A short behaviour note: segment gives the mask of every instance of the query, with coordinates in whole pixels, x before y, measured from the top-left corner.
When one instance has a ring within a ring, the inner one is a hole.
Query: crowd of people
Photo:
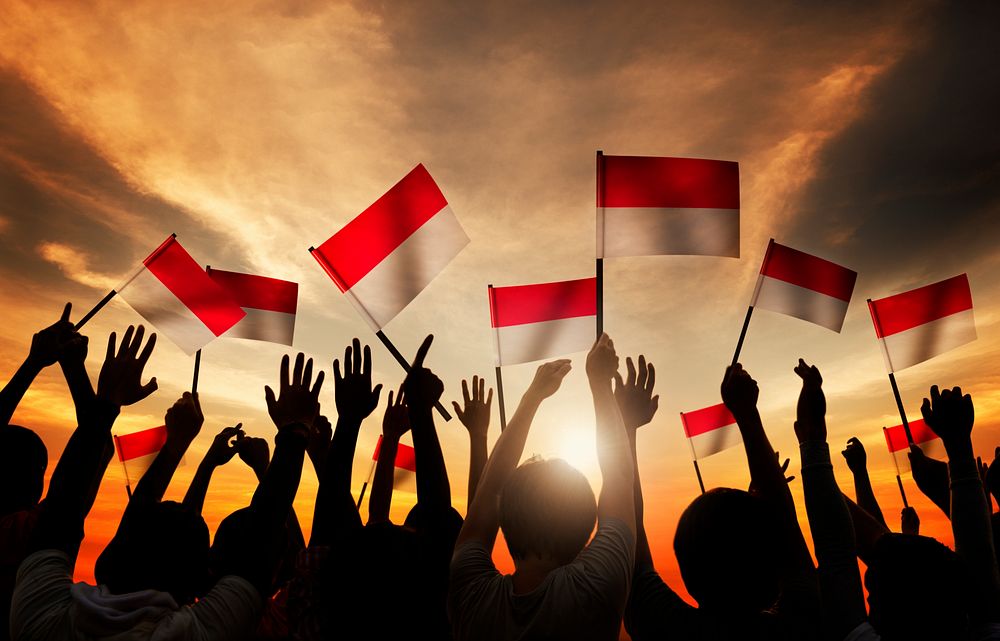
[[[399,389],[388,393],[367,523],[363,523],[350,484],[360,423],[379,408],[382,385],[373,383],[371,350],[355,339],[332,365],[336,417],[319,403],[325,372],[302,354],[281,359],[277,388],[266,387],[264,400],[275,429],[272,443],[246,435],[238,424],[216,435],[181,502],[162,500],[173,473],[205,422],[197,394],[184,393],[165,414],[166,442],[133,491],[115,534],[96,562],[96,586],[72,580],[86,520],[114,451],[111,430],[122,409],[151,395],[158,386],[144,371],[157,340],[140,326],[110,337],[95,388],[85,366],[89,340],[74,329],[68,304],[60,320],[34,335],[27,357],[0,393],[0,588],[3,600],[0,635],[19,640],[167,639],[618,639],[623,627],[633,639],[944,640],[1000,639],[1000,586],[990,493],[1000,502],[1000,462],[985,466],[972,452],[973,402],[960,388],[931,390],[921,409],[927,425],[943,440],[948,461],[935,461],[910,448],[916,484],[951,518],[955,550],[920,533],[915,511],[903,510],[900,533],[892,532],[872,490],[861,441],[851,439],[843,452],[854,478],[854,500],[844,494],[833,475],[821,373],[802,359],[794,368],[802,382],[793,429],[800,445],[801,475],[813,550],[806,544],[785,475],[758,413],[758,384],[739,364],[725,370],[720,394],[741,432],[752,481],[750,489],[716,488],[694,498],[678,519],[673,545],[684,586],[698,606],[689,605],[657,574],[644,524],[644,502],[636,454],[636,432],[656,414],[655,367],[642,356],[621,363],[611,338],[602,334],[587,355],[586,368],[596,419],[596,449],[603,481],[597,498],[582,473],[560,459],[520,461],[534,416],[545,399],[557,393],[572,364],[562,359],[541,365],[491,452],[487,447],[493,393],[478,376],[463,384],[463,403],[454,406],[471,442],[468,512],[464,517],[452,507],[451,487],[433,417],[444,384],[424,363],[434,337],[426,337]],[[75,404],[77,424],[54,469],[43,498],[48,451],[35,431],[9,423],[18,404],[40,370],[59,363]],[[254,471],[259,482],[249,504],[226,516],[212,537],[201,513],[213,471],[237,456]],[[416,458],[417,502],[401,525],[390,522],[394,463],[401,436],[410,431]],[[300,528],[293,505],[307,455],[320,480],[309,539]],[[498,532],[502,531],[516,571],[503,575],[491,560]]]

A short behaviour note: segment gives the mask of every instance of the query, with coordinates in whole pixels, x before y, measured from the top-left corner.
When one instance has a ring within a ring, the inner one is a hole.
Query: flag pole
[[[701,492],[703,495],[706,492],[702,477],[698,463],[697,458],[692,460]]]
[[[198,349],[195,354],[195,358],[194,363],[192,387],[191,389],[192,395],[197,394],[200,369],[201,355],[202,350]]]
[[[408,374],[411,369],[410,364],[385,334],[382,330],[377,330],[376,335],[390,353]],[[452,417],[439,400],[435,403],[434,407],[444,419],[446,421],[450,421]]]
[[[95,315],[117,295],[117,291],[113,289],[104,296],[91,310],[78,321],[74,327],[75,330],[79,330]]]
[[[699,466],[696,453],[691,440],[690,435],[689,437],[686,422],[684,416],[684,412],[680,412],[680,417],[685,433],[685,437],[689,445],[690,451],[691,449],[692,460],[699,486],[702,494],[705,494],[705,488]]]
[[[898,486],[902,499],[904,507],[909,507],[903,485],[901,481],[901,476],[897,472],[896,478]]]
[[[118,435],[112,435],[113,437],[114,445],[123,469],[126,483],[126,490],[129,501],[132,497],[132,491],[131,491],[127,468],[122,458]]]
[[[747,311],[735,351],[731,364],[731,367],[735,367],[738,361],[747,332],[748,328],[754,308],[754,305],[749,305]]]
[[[901,479],[901,477],[895,452],[890,451],[896,470],[896,478],[898,487],[903,503],[904,507],[909,507],[905,491]],[[883,431],[887,444],[889,443],[889,439],[887,435],[887,428],[883,425]]]
[[[367,478],[364,482],[362,486],[356,506],[357,509],[360,510],[367,488],[370,483],[376,466],[377,460],[373,460],[370,466],[369,473]],[[381,441],[381,435],[380,438]]]
[[[501,431],[505,430],[507,425],[504,393],[503,389],[502,372],[499,356],[499,344],[497,330],[494,325],[495,350],[497,357],[497,364],[495,367],[495,373],[498,397],[498,403],[501,426]],[[495,309],[494,288],[491,282],[488,286],[488,298],[490,307],[491,323],[493,325]]]
[[[596,178],[597,222],[597,256],[595,265],[596,287],[596,334],[598,338],[604,333],[604,298],[603,294],[604,274],[603,268],[604,222],[603,192],[604,188],[604,159],[602,150],[596,150]]]
[[[762,276],[766,267],[772,251],[774,243],[774,238],[770,238],[762,262],[761,268],[750,303],[748,307],[741,331],[731,364],[731,367],[735,367],[738,362],[748,329],[752,315],[762,283]]]
[[[914,443],[905,410],[894,374],[894,372],[890,371],[888,377],[897,407],[907,439],[910,444]],[[881,328],[876,309],[870,297],[867,302],[870,312],[878,334],[881,335]],[[879,338],[880,347],[882,348],[884,357],[886,355],[885,348],[883,341]]]

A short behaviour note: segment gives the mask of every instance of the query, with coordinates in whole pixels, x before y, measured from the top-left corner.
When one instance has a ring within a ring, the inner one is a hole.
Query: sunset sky
[[[798,448],[791,428],[799,382],[791,370],[799,356],[820,366],[825,378],[831,448],[856,435],[866,444],[875,488],[887,518],[897,527],[901,501],[880,428],[900,422],[864,299],[879,298],[967,271],[972,287],[979,340],[897,374],[911,418],[930,384],[963,385],[977,403],[975,445],[985,457],[1000,440],[1000,79],[995,34],[1000,8],[997,3],[890,3],[546,2],[216,2],[44,3],[3,0],[0,35],[0,297],[7,312],[0,330],[0,379],[8,379],[26,354],[32,333],[56,320],[67,299],[79,318],[171,232],[202,263],[300,282],[296,345],[328,369],[354,335],[373,345],[377,380],[395,389],[402,371],[308,253],[417,165],[425,163],[472,241],[438,278],[385,329],[404,354],[412,355],[426,333],[438,335],[426,363],[446,382],[445,403],[461,398],[461,378],[492,374],[494,360],[485,287],[587,277],[594,272],[594,153],[702,157],[740,161],[742,202],[741,258],[651,257],[606,260],[605,325],[622,355],[643,353],[656,364],[660,411],[638,440],[648,528],[658,568],[674,589],[683,589],[671,550],[675,520],[698,491],[678,413],[717,403],[719,380],[730,359],[768,237],[855,269],[860,274],[842,334],[763,310],[754,316],[741,360],[761,385],[760,407],[769,436],[798,476]],[[179,501],[212,436],[241,420],[249,433],[270,438],[274,431],[264,409],[263,386],[276,382],[281,345],[222,338],[204,349],[200,390],[206,422],[167,494]],[[562,390],[542,406],[525,453],[563,457],[583,470],[599,490],[592,414],[580,353]],[[74,425],[73,407],[57,367],[39,377],[12,421],[38,430],[49,447],[50,473]],[[162,339],[146,370],[160,381],[156,395],[122,412],[116,434],[160,424],[164,412],[191,383],[192,358]],[[91,515],[76,576],[91,581],[94,560],[117,526],[126,499],[121,466],[112,462]],[[216,473],[203,512],[210,528],[249,500],[255,487],[251,471],[236,459]],[[455,421],[438,423],[456,508],[464,514],[469,450],[466,431]],[[96,378],[108,333],[143,320],[122,301],[114,301],[89,323],[91,376]],[[733,449],[701,463],[707,485],[745,487],[749,478],[742,450]],[[907,477],[903,482],[927,533],[952,542],[948,522]],[[352,479],[359,491],[380,429],[382,407],[363,425]],[[318,481],[307,463],[295,505],[307,534]],[[509,415],[533,375],[534,364],[504,369]],[[392,515],[400,523],[416,496],[397,492]],[[834,466],[843,489],[854,494],[848,468],[836,453]],[[806,533],[800,480],[791,484]],[[333,416],[332,376],[321,399]],[[491,442],[500,431],[495,411]]]

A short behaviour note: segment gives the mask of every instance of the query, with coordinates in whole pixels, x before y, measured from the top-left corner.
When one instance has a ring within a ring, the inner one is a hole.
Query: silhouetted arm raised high
[[[491,387],[487,396],[485,386],[485,379],[474,375],[472,382],[472,388],[471,395],[467,380],[462,380],[463,398],[463,406],[453,401],[453,407],[457,416],[469,433],[470,443],[470,468],[469,472],[467,504],[471,504],[488,457],[488,447],[487,442],[493,394]]]
[[[394,398],[393,392],[389,391],[387,408],[383,418],[382,437],[371,490],[369,506],[369,524],[389,522],[389,516],[393,487],[394,472],[399,440],[409,429],[408,409],[401,389]]]
[[[428,335],[418,350],[402,388],[408,408],[416,462],[417,503],[426,509],[439,510],[451,507],[450,481],[434,423],[433,409],[443,392],[443,382],[423,364],[433,340],[433,335]]]
[[[224,428],[217,434],[195,473],[187,492],[183,500],[183,504],[199,514],[202,510],[212,476],[216,468],[228,463],[237,452],[236,440],[243,436],[242,422],[235,426]]]

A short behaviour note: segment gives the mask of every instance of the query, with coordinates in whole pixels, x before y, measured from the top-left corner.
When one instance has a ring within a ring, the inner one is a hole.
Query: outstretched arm
[[[884,526],[887,526],[885,519],[874,493],[867,468],[867,455],[862,442],[856,437],[851,437],[842,453],[853,475],[857,505],[868,513]]]
[[[638,467],[636,438],[638,428],[650,423],[658,408],[659,395],[652,396],[655,380],[655,369],[652,363],[647,363],[643,354],[638,359],[638,371],[631,357],[626,358],[627,378],[624,382],[620,376],[615,377],[614,395],[626,429],[633,463],[634,485],[634,506],[637,538],[635,567],[652,567],[652,557],[644,526],[644,504]]]
[[[634,461],[624,421],[613,391],[612,380],[622,382],[618,370],[618,359],[613,342],[607,334],[602,334],[588,354],[586,368],[592,394],[596,418],[596,442],[598,459],[602,474],[602,487],[598,504],[598,520],[613,518],[623,521],[634,535],[636,524],[634,497]]]
[[[140,480],[132,494],[129,505],[149,504],[160,502],[178,466],[190,444],[199,433],[204,420],[197,393],[184,392],[181,398],[177,400],[165,415],[165,425],[167,433],[166,442]]]
[[[394,399],[393,392],[389,391],[387,408],[383,418],[382,435],[369,503],[369,524],[390,522],[389,516],[393,487],[394,472],[399,440],[409,429],[408,411],[402,390],[400,390]]]
[[[243,436],[242,422],[235,426],[223,428],[215,437],[212,444],[200,464],[183,499],[183,504],[198,514],[202,512],[205,499],[212,475],[217,467],[224,465],[230,461],[237,452],[236,441]]]
[[[923,494],[933,502],[949,519],[951,515],[951,502],[948,463],[928,457],[916,444],[911,444],[908,456],[914,481]]]
[[[434,424],[433,409],[443,392],[443,384],[437,376],[423,364],[433,339],[433,335],[428,335],[418,350],[415,359],[402,387],[407,401],[416,462],[417,503],[427,509],[437,510],[451,507],[450,484],[442,452]]]
[[[464,405],[460,406],[457,402],[452,402],[456,415],[468,431],[470,440],[470,468],[469,472],[467,504],[471,504],[488,457],[487,437],[491,414],[491,407],[493,395],[493,388],[489,389],[488,398],[485,392],[485,379],[474,375],[472,382],[472,392],[470,396],[468,382],[463,379],[462,384]]]
[[[571,368],[571,363],[567,358],[543,364],[537,369],[534,379],[522,398],[506,429],[501,434],[487,462],[474,499],[469,507],[466,518],[456,543],[456,550],[464,541],[475,540],[482,542],[488,550],[493,548],[499,526],[498,503],[501,490],[519,463],[533,419],[542,401],[556,392]]]

